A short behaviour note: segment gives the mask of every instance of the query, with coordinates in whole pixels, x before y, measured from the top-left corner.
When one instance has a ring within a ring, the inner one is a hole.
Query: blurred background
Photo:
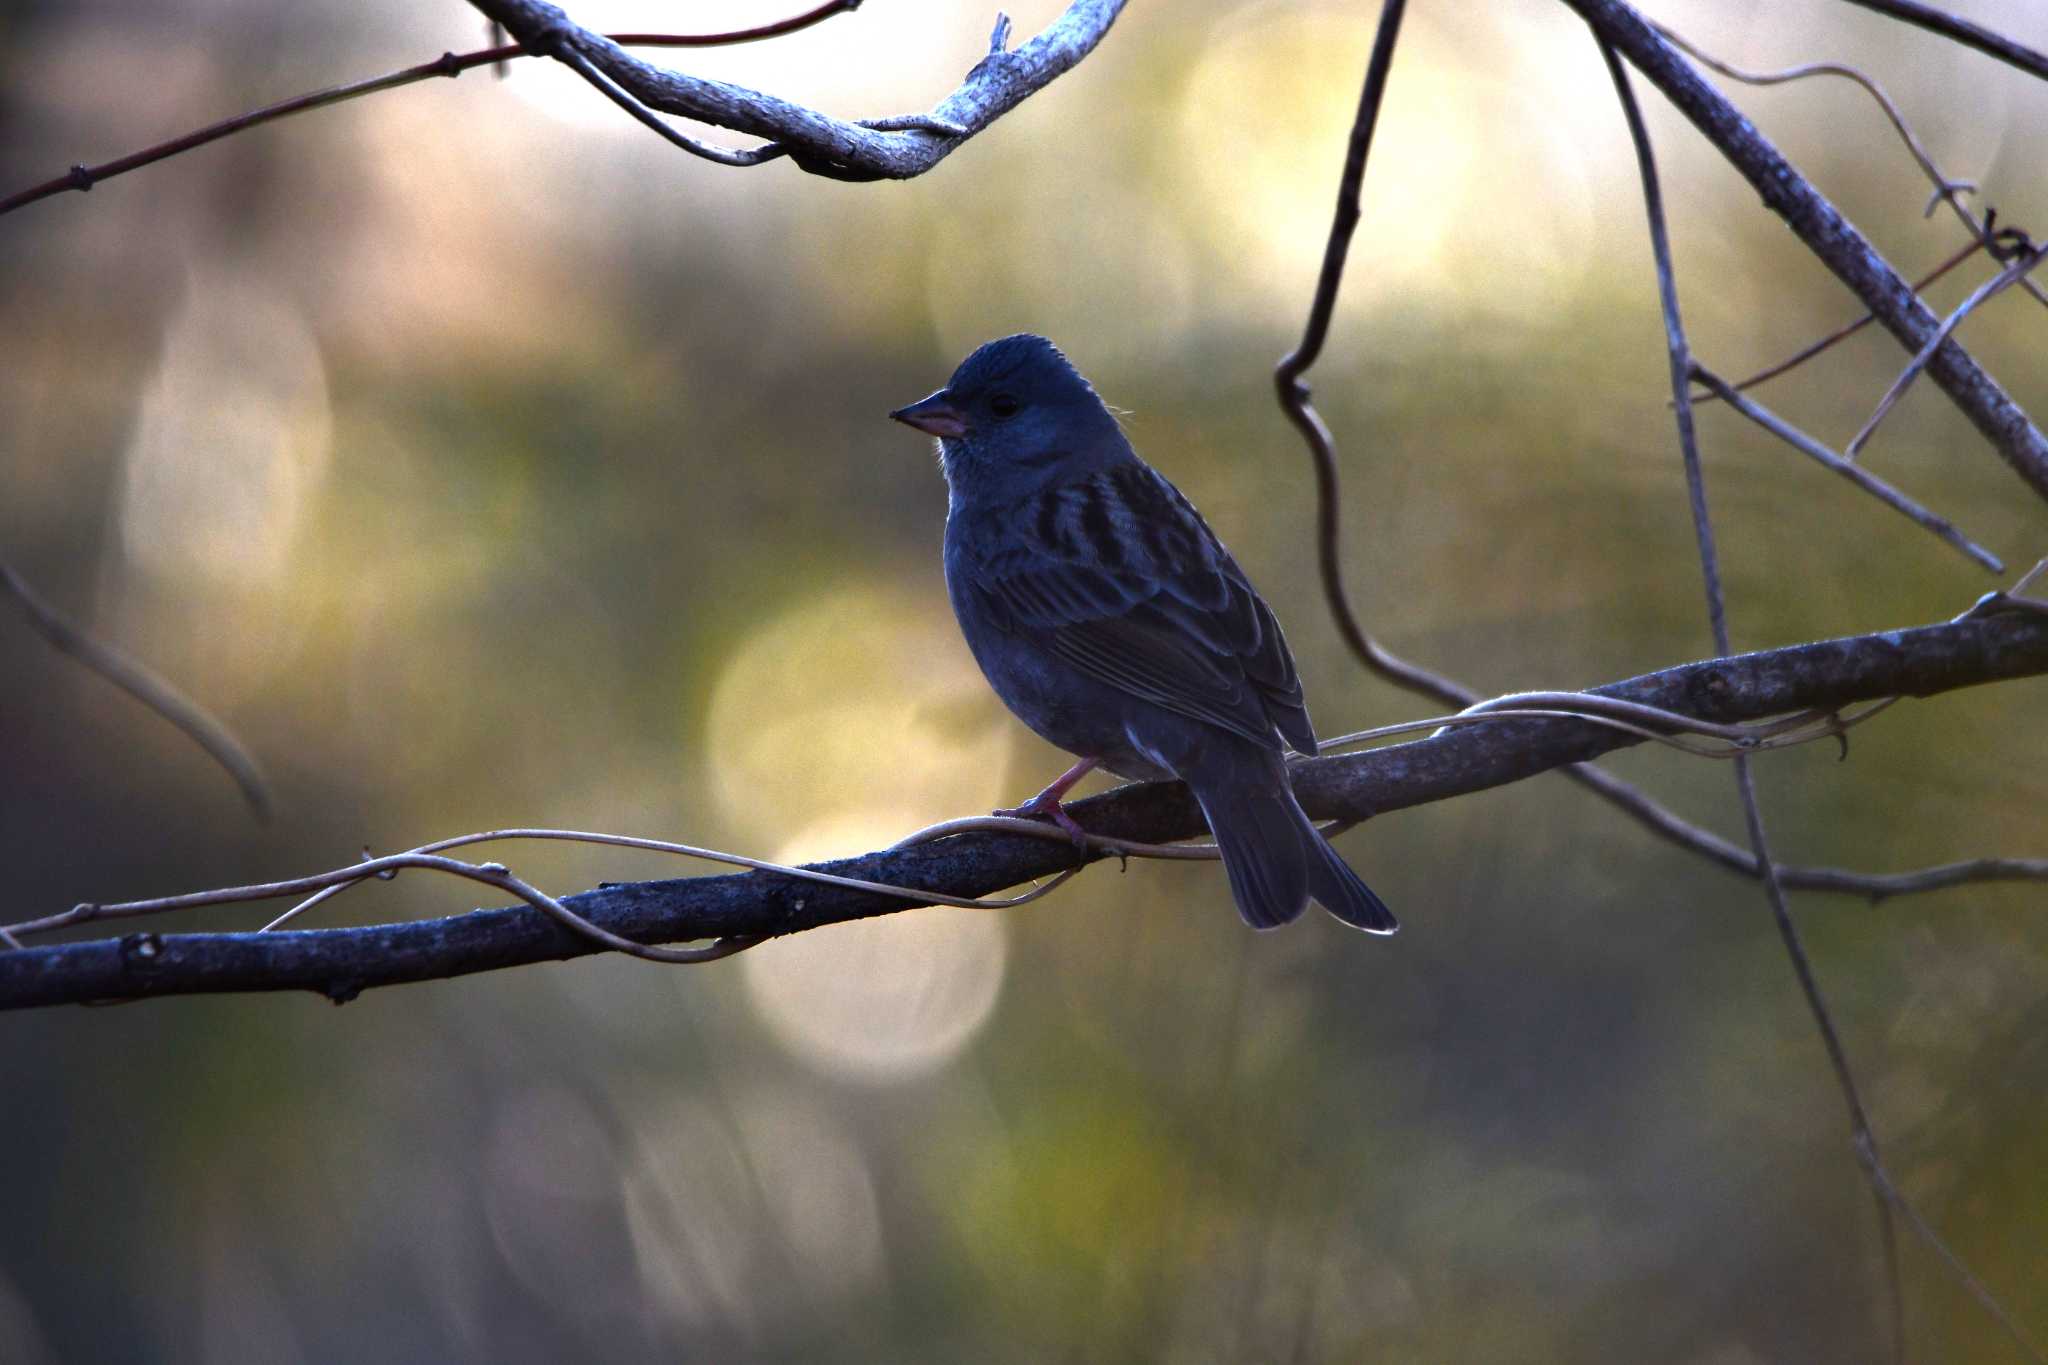
[[[1093,57],[921,180],[860,186],[684,159],[548,63],[431,82],[275,125],[0,220],[0,552],[49,597],[220,713],[269,768],[280,813],[263,827],[191,744],[0,612],[0,918],[309,872],[475,828],[539,824],[620,831],[798,861],[872,848],[926,822],[1023,799],[1065,766],[992,699],[954,632],[938,569],[945,493],[926,442],[885,420],[986,337],[1031,328],[1060,341],[1234,548],[1285,620],[1324,734],[1431,714],[1348,661],[1315,589],[1309,469],[1268,382],[1309,301],[1374,6],[1191,0],[1133,7]],[[1826,1063],[1757,889],[1662,843],[1555,777],[1378,820],[1340,842],[1407,926],[1378,942],[1313,915],[1283,934],[1251,936],[1212,866],[1101,867],[1027,911],[918,910],[686,969],[604,958],[373,992],[343,1009],[297,994],[47,1011],[0,1022],[0,1360],[292,1361],[364,1359],[1764,1361],[1871,1356],[1883,1341],[1875,1219]],[[1315,388],[1342,450],[1349,581],[1366,620],[1393,648],[1488,690],[1587,685],[1709,654],[1633,158],[1594,44],[1561,4],[1417,4],[1395,68],[1342,307]],[[1795,905],[1897,1175],[2035,1335],[2048,1335],[2048,890],[1985,885],[1881,904],[1805,895]],[[465,4],[88,1],[0,6],[0,192],[306,90],[485,44]],[[1900,705],[1853,740],[1770,756],[1759,779],[1780,856],[1885,871],[1975,854],[2048,854],[2039,681]],[[1717,407],[1701,420],[1738,648],[1946,619],[2000,581]],[[1654,12],[1731,61],[1855,60],[1888,85],[1949,175],[1979,180],[2002,222],[2048,231],[2048,85],[1835,0],[1664,0]],[[1663,162],[1687,321],[1706,364],[1745,374],[1855,315],[1851,299],[1646,86]],[[856,117],[929,108],[986,49],[989,7],[877,0],[779,43],[665,59]],[[1760,125],[1910,274],[1963,242],[1869,98],[1842,82],[1736,92]],[[2021,568],[2048,550],[2044,508],[1924,382],[1865,458]],[[1836,445],[1855,431],[1905,357],[1874,328],[1762,396]],[[1910,1329],[1929,1359],[2010,1359],[1990,1321],[1903,1232]],[[2024,405],[2048,409],[2042,307],[2013,291],[1971,319],[1963,336]],[[1693,819],[1740,837],[1731,774],[1660,749],[1614,762]],[[550,891],[699,869],[617,849],[513,846],[493,854]],[[574,9],[609,30],[737,27],[789,13],[787,2],[612,3]],[[415,873],[321,908],[326,924],[459,913],[475,890]],[[2039,46],[2048,30],[2028,0],[1956,6]],[[262,907],[166,917],[161,930],[257,926]],[[1980,261],[1932,291],[1950,307],[1990,273]],[[1026,36],[1059,10],[1033,0],[1013,10]]]

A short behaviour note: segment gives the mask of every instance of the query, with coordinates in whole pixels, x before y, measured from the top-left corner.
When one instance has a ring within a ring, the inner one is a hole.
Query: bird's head
[[[889,415],[939,439],[942,468],[956,493],[992,499],[1020,496],[1130,456],[1117,422],[1089,384],[1051,342],[1037,335],[1018,334],[987,343],[966,357],[943,389]]]

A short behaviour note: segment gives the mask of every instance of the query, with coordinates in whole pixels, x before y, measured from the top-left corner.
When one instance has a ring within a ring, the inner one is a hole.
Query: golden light
[[[167,329],[159,362],[144,390],[127,450],[119,507],[121,543],[130,561],[156,574],[246,584],[279,574],[292,553],[307,505],[327,473],[333,419],[321,351],[297,309],[286,297],[245,272],[194,271],[183,303]]]
[[[739,646],[714,690],[707,731],[713,790],[725,815],[749,837],[786,842],[793,828],[880,809],[897,822],[889,839],[936,820],[991,810],[1003,795],[1013,724],[991,692],[959,636],[949,607],[936,590],[917,596],[857,583],[807,598],[761,626]]]
[[[1584,239],[1595,227],[1593,198],[1580,151],[1541,104],[1542,87],[1523,82],[1515,65],[1495,69],[1424,14],[1407,23],[1375,135],[1358,241],[1369,246],[1370,289],[1351,293],[1409,307],[1455,307],[1530,316],[1558,308],[1584,276]],[[1295,323],[1318,271],[1372,27],[1352,9],[1251,6],[1219,25],[1182,94],[1177,152],[1213,213],[1209,221],[1219,244],[1245,263],[1246,304]]]
[[[1005,913],[939,907],[821,928],[766,943],[740,958],[748,1000],[775,1037],[794,1055],[819,1071],[871,1082],[894,1082],[928,1075],[956,1059],[980,1032],[993,1013],[1006,972],[1009,930]],[[828,823],[799,833],[777,856],[782,861],[805,861],[873,849],[911,827],[899,814],[886,813]]]

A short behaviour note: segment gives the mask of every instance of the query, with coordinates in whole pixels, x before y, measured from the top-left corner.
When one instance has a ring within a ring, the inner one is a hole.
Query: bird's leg
[[[1049,817],[1056,825],[1067,833],[1077,846],[1086,846],[1086,831],[1063,809],[1062,800],[1064,794],[1099,765],[1099,758],[1083,758],[1022,806],[995,810],[993,814],[1004,817],[1029,818]]]

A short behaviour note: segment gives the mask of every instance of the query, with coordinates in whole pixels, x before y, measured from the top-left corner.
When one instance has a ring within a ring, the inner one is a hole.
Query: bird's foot
[[[1100,763],[1098,758],[1083,758],[1078,761],[1044,790],[1019,807],[995,810],[992,814],[1002,817],[1030,819],[1048,818],[1067,834],[1077,848],[1086,849],[1088,834],[1064,809],[1062,799],[1068,791]]]
[[[1044,792],[1018,807],[997,809],[991,813],[1000,817],[1028,819],[1048,819],[1065,832],[1078,849],[1087,847],[1088,832],[1066,811],[1059,796]]]

